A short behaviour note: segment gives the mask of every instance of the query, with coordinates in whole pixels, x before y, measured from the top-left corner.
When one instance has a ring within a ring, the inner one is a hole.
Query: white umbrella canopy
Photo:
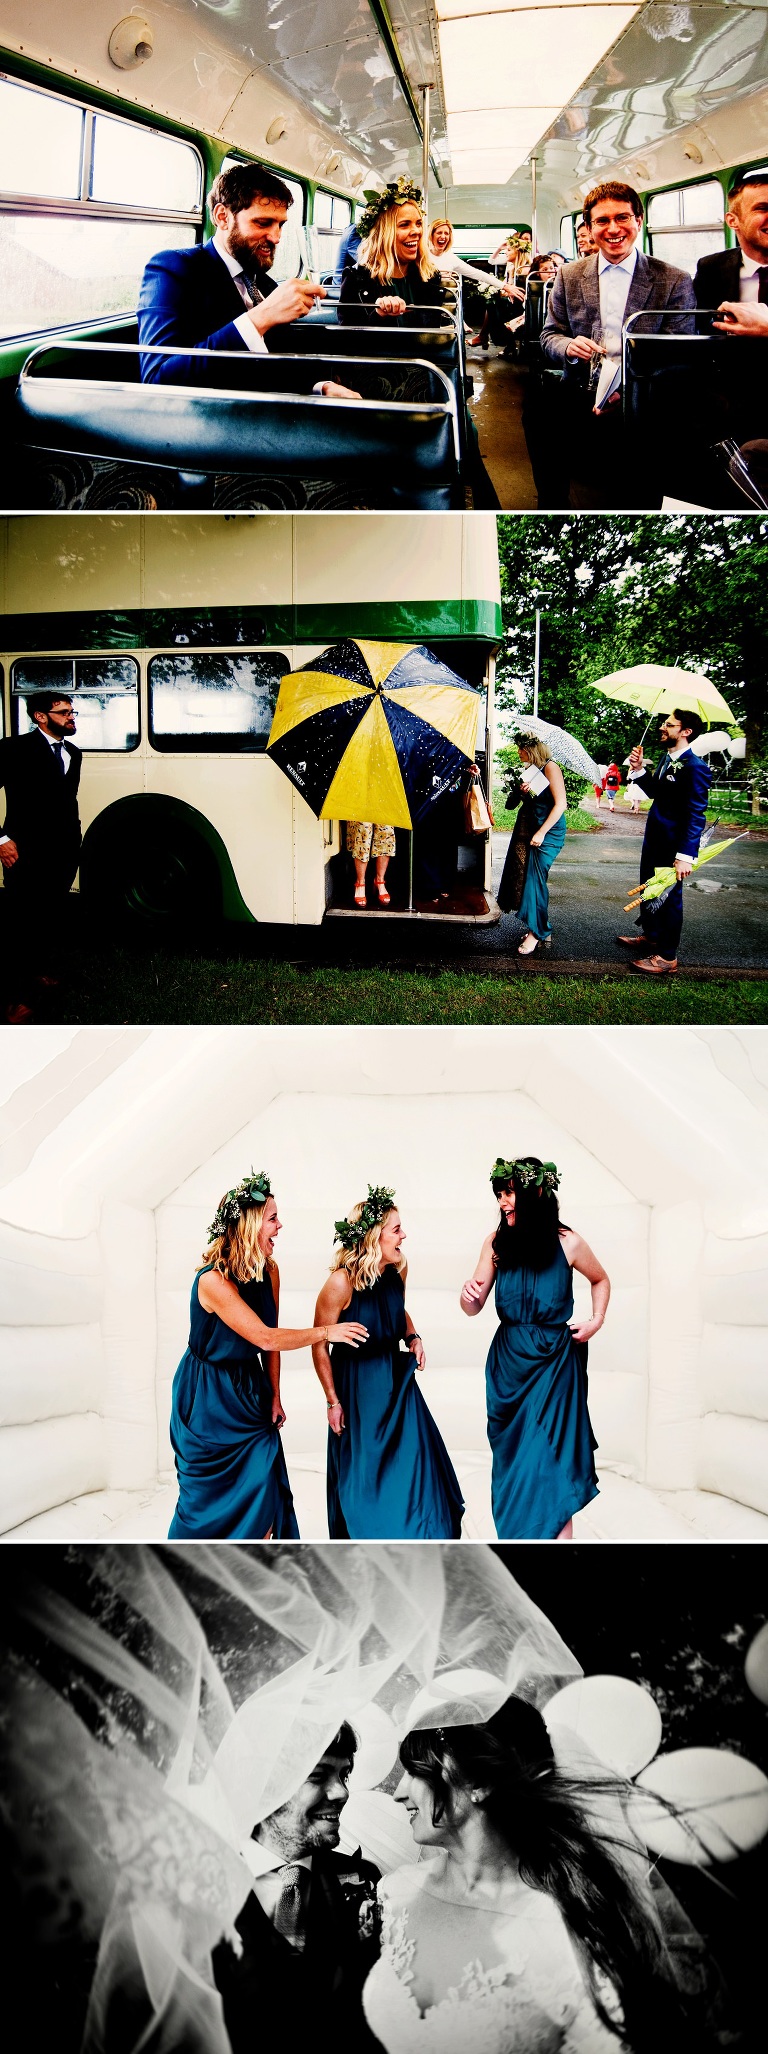
[[[702,720],[735,723],[736,717],[716,686],[703,674],[663,664],[645,663],[624,668],[589,682],[589,687],[620,703],[636,706],[652,714],[673,712],[677,706],[696,712]]]
[[[544,742],[549,749],[553,759],[563,767],[583,776],[593,784],[601,781],[602,771],[581,742],[567,731],[552,723],[547,722],[538,716],[508,713],[506,717],[508,724],[515,730],[515,734],[529,734]]]

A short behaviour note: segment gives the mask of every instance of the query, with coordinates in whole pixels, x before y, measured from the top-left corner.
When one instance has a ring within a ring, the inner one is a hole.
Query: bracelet
[[[414,1330],[407,1334],[405,1338],[407,1347],[415,1340],[421,1340],[422,1337]]]
[[[327,1411],[334,1409],[338,1406],[340,1406],[340,1402],[336,1396],[333,1400],[327,1401],[326,1408]]]

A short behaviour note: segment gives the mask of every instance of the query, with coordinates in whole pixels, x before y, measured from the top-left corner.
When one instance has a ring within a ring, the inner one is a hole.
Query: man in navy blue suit
[[[653,801],[647,819],[641,858],[640,877],[644,883],[657,867],[674,865],[677,883],[659,908],[652,900],[640,906],[641,935],[619,935],[621,945],[633,949],[649,944],[651,953],[634,961],[632,968],[650,975],[672,974],[678,969],[677,952],[683,921],[683,879],[690,874],[705,825],[707,798],[711,781],[710,767],[692,751],[691,744],[703,732],[704,723],[692,711],[677,709],[663,720],[660,732],[665,752],[656,770],[641,774],[643,755],[640,745],[630,752],[630,768],[636,773],[635,782]]]
[[[217,365],[184,353],[193,349],[261,354],[269,348],[269,329],[304,316],[325,291],[309,280],[293,278],[277,285],[268,275],[292,201],[288,187],[274,173],[257,164],[238,164],[217,176],[207,200],[216,230],[211,240],[192,249],[161,251],[151,258],[143,275],[138,311],[140,343],[174,350],[171,356],[144,355],[140,361],[143,381],[232,384],[237,382],[232,364]]]

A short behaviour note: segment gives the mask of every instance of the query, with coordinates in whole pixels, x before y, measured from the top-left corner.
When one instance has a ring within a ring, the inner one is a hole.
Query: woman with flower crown
[[[496,1230],[485,1239],[474,1275],[461,1287],[460,1306],[467,1316],[477,1316],[493,1288],[500,1322],[486,1362],[486,1390],[489,1439],[492,1451],[492,1509],[498,1539],[572,1538],[572,1516],[599,1493],[592,1452],[596,1446],[587,1408],[587,1343],[603,1325],[611,1287],[603,1265],[576,1231],[560,1222],[557,1195],[559,1176],[555,1165],[530,1155],[512,1162],[497,1158],[489,1177],[501,1212]],[[573,1319],[573,1269],[588,1278],[592,1294],[592,1317],[586,1321]]]
[[[334,1323],[346,1312],[365,1326],[365,1344],[354,1354],[344,1342],[330,1354],[326,1339],[313,1345],[315,1367],[325,1395],[328,1419],[327,1490],[329,1533],[332,1539],[442,1540],[460,1537],[463,1502],[459,1483],[440,1433],[415,1381],[415,1372],[426,1367],[424,1348],[405,1306],[406,1263],[402,1252],[405,1236],[392,1189],[368,1186],[368,1198],[353,1207],[348,1217],[335,1223],[335,1238],[341,1245],[317,1303],[316,1320],[332,1340]]]
[[[299,1535],[280,1434],[285,1417],[280,1398],[280,1353],[331,1340],[342,1341],[350,1351],[368,1337],[366,1328],[356,1321],[298,1330],[278,1327],[279,1273],[272,1253],[281,1225],[267,1172],[252,1173],[222,1197],[209,1232],[209,1243],[192,1286],[189,1343],[173,1381],[171,1430],[180,1493],[168,1536],[173,1539],[296,1539]]]
[[[401,178],[388,184],[384,193],[373,195],[358,225],[362,236],[356,267],[346,273],[341,286],[339,320],[360,320],[359,307],[370,307],[379,318],[395,318],[405,312],[407,305],[441,305],[445,297],[439,271],[426,242],[421,190],[408,179]]]

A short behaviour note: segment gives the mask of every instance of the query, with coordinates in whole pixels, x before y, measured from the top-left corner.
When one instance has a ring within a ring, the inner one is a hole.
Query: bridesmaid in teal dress
[[[566,835],[566,793],[562,770],[549,756],[545,745],[534,737],[520,736],[518,750],[522,766],[537,770],[546,782],[546,788],[533,794],[528,802],[536,824],[529,843],[523,890],[518,909],[519,917],[526,931],[516,952],[522,956],[531,955],[540,944],[548,945],[551,940],[549,917],[548,875],[553,862],[564,846]]]
[[[495,1302],[500,1321],[486,1364],[488,1434],[492,1452],[492,1507],[497,1536],[502,1540],[572,1538],[572,1514],[586,1506],[599,1492],[592,1451],[596,1446],[587,1406],[587,1343],[603,1324],[611,1290],[607,1274],[582,1237],[559,1221],[556,1166],[532,1156],[509,1162],[497,1159],[490,1176],[500,1210],[499,1226],[485,1240],[474,1276],[462,1287],[460,1305],[469,1317],[481,1311],[495,1283]],[[587,1277],[592,1289],[592,1317],[584,1322],[573,1320],[573,1269]]]
[[[415,1372],[425,1368],[424,1348],[405,1306],[404,1235],[392,1190],[369,1186],[367,1200],[353,1208],[348,1219],[336,1222],[335,1238],[342,1243],[331,1274],[319,1297],[315,1319],[332,1334],[332,1323],[346,1312],[366,1328],[366,1343],[355,1354],[345,1345],[334,1347],[332,1358],[325,1343],[313,1347],[315,1365],[326,1399],[328,1420],[327,1491],[329,1533],[332,1539],[435,1540],[459,1538],[464,1507],[460,1486],[438,1428],[415,1382]]]
[[[279,1273],[272,1254],[280,1223],[267,1172],[253,1173],[223,1196],[209,1232],[209,1246],[192,1287],[189,1342],[173,1382],[171,1430],[180,1493],[168,1537],[174,1539],[297,1539],[299,1534],[280,1435],[285,1418],[280,1398],[280,1350],[294,1350],[327,1339],[342,1340],[351,1349],[367,1336],[366,1328],[347,1322],[340,1326],[293,1330],[278,1327]]]

